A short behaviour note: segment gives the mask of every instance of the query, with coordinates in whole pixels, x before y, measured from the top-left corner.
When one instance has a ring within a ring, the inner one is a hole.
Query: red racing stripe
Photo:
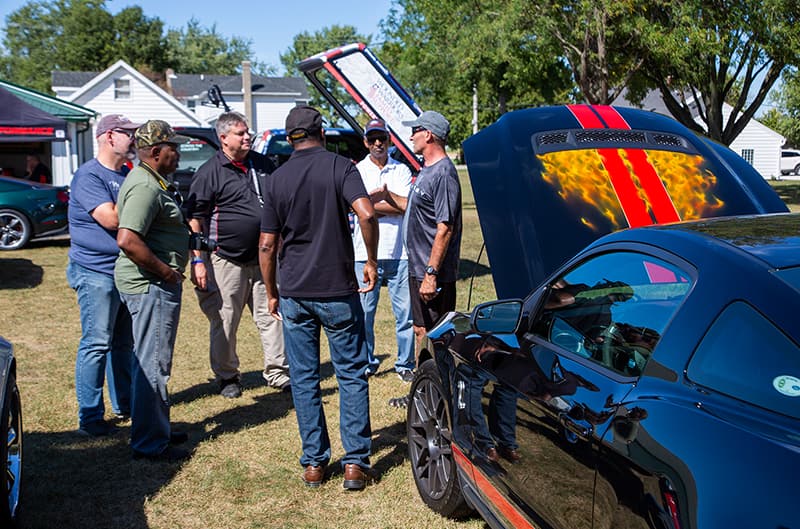
[[[588,105],[567,105],[567,107],[578,121],[581,126],[588,129],[597,128],[605,128],[603,123],[595,113],[591,109]]]
[[[656,223],[676,222],[681,220],[678,212],[662,181],[658,175],[655,169],[648,159],[645,151],[637,149],[629,149],[625,151],[632,166],[632,171],[638,178],[650,204]]]
[[[609,128],[613,128],[631,130],[629,125],[616,109],[610,106],[603,106],[599,105],[591,107],[595,110],[608,127]]]
[[[633,227],[646,226],[655,223],[651,217],[646,204],[639,195],[637,188],[626,165],[623,161],[618,150],[614,149],[597,149],[604,161],[604,165],[609,175],[611,184],[617,196],[629,226]]]

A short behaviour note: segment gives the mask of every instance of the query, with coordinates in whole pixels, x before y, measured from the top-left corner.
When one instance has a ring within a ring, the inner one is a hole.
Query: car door
[[[687,273],[664,259],[638,252],[621,249],[597,253],[555,278],[526,304],[527,312],[513,338],[488,334],[469,363],[473,373],[465,400],[470,406],[472,421],[473,462],[477,480],[485,481],[481,491],[497,517],[508,525],[560,528],[613,527],[618,509],[617,500],[605,498],[601,509],[594,508],[595,490],[614,490],[599,484],[597,458],[603,446],[604,437],[655,348],[664,329],[692,284]],[[646,526],[634,513],[628,527]]]

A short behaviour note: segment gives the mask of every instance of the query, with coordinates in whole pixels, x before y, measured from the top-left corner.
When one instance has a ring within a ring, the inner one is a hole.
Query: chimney
[[[174,95],[172,81],[177,78],[174,71],[172,68],[168,68],[165,73],[166,81],[165,79],[167,93],[172,96]]]

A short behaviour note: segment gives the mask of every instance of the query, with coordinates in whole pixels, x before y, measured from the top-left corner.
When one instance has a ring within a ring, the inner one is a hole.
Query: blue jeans
[[[331,447],[322,403],[320,383],[320,328],[324,329],[328,339],[331,359],[339,387],[340,411],[340,435],[345,453],[341,464],[356,464],[368,469],[371,450],[371,430],[369,414],[369,388],[366,376],[367,360],[362,310],[357,293],[348,296],[329,298],[302,298],[280,297],[280,307],[283,318],[285,350],[289,364],[293,398],[302,444],[301,465],[327,465],[331,456]]]
[[[360,294],[361,303],[365,314],[365,321],[367,348],[370,369],[372,373],[377,372],[380,360],[374,357],[375,340],[374,325],[376,313],[380,295],[380,287],[386,284],[388,288],[396,324],[397,359],[395,363],[395,370],[399,372],[406,370],[413,370],[415,366],[415,337],[413,329],[408,278],[408,260],[390,260],[378,260],[378,282],[372,291]],[[364,261],[356,261],[355,266],[355,272],[361,288],[367,284],[363,282],[363,275]]]
[[[158,454],[167,448],[170,436],[169,405],[167,385],[171,372],[173,353],[180,313],[182,289],[182,284],[150,284],[147,294],[134,294],[120,293],[131,314],[135,347],[135,358],[132,375],[131,447],[134,451],[146,454]]]
[[[80,313],[82,332],[76,357],[75,382],[79,411],[79,421],[81,426],[104,419],[105,410],[103,398],[104,372],[108,379],[109,395],[114,413],[130,414],[131,376],[131,367],[133,355],[133,342],[130,313],[121,302],[120,296],[114,284],[113,276],[90,270],[70,260],[66,272],[68,285],[76,291]]]

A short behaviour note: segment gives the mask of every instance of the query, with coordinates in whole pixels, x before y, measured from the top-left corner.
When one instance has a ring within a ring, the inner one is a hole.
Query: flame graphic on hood
[[[717,177],[707,169],[701,156],[686,153],[652,150],[644,151],[645,157],[633,156],[642,152],[623,149],[587,149],[558,151],[537,156],[544,168],[542,177],[572,209],[580,212],[581,221],[595,231],[601,231],[600,224],[610,224],[613,231],[632,225],[625,210],[633,206],[643,207],[649,217],[649,222],[638,222],[637,225],[655,224],[658,217],[655,204],[652,197],[658,192],[666,194],[679,220],[687,220],[711,216],[724,205],[714,194]],[[640,167],[640,171],[647,170],[655,173],[664,189],[652,190],[653,182],[645,182],[642,173],[637,174],[637,164],[645,163],[647,167]],[[623,196],[611,181],[625,177],[635,190],[633,195]],[[611,157],[619,158],[628,175],[611,174],[608,161]]]

